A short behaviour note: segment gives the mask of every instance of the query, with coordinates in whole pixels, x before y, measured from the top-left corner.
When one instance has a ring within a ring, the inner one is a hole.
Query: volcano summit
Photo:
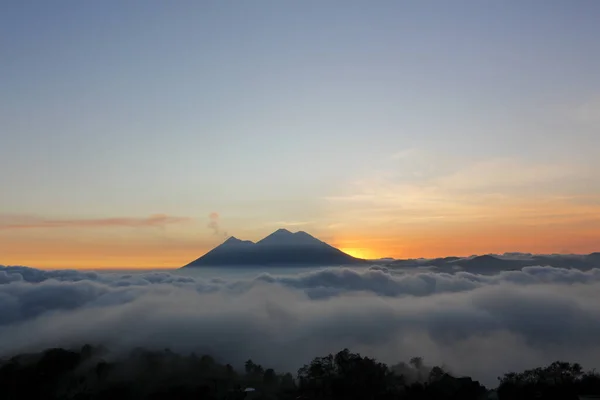
[[[302,231],[293,233],[285,229],[279,229],[256,243],[249,241],[240,240],[234,237],[230,237],[223,243],[184,267],[202,267],[231,266],[235,267],[256,266],[331,266],[364,264],[365,260],[355,258],[328,244]]]

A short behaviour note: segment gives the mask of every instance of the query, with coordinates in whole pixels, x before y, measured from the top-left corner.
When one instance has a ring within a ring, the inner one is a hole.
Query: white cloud
[[[459,272],[455,274],[417,273],[405,274],[379,268],[365,270],[327,269],[300,274],[276,276],[263,274],[251,279],[201,279],[166,273],[128,274],[105,274],[71,271],[45,271],[15,267],[0,269],[0,355],[52,346],[79,345],[85,342],[104,343],[114,349],[128,349],[135,346],[166,347],[181,351],[209,352],[225,361],[239,364],[249,357],[277,369],[294,371],[310,358],[347,347],[392,364],[419,354],[431,363],[447,363],[454,372],[468,374],[492,386],[497,376],[509,370],[538,366],[560,358],[580,362],[587,368],[600,367],[600,270],[583,271],[536,267],[489,276]]]

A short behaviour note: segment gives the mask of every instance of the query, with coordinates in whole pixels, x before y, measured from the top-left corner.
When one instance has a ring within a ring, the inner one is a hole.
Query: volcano
[[[323,266],[357,265],[366,263],[366,260],[355,258],[303,231],[293,233],[285,229],[279,229],[257,242],[246,241],[231,237],[221,244],[199,258],[184,266],[184,268],[195,267],[223,267],[227,266],[242,267],[275,266],[279,267],[290,266],[304,266],[308,267]]]

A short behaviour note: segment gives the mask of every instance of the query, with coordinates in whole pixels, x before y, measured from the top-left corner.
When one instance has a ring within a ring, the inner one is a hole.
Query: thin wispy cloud
[[[192,220],[188,217],[179,217],[162,214],[157,214],[146,217],[122,217],[108,218],[86,219],[49,219],[38,217],[20,217],[8,216],[0,217],[0,230],[41,229],[74,228],[92,228],[115,227],[131,227],[135,228],[152,227],[162,227],[166,225],[184,223]]]
[[[492,159],[469,164],[457,169],[450,166],[447,172],[439,172],[419,182],[390,174],[386,171],[372,176],[364,176],[349,184],[343,192],[325,198],[332,206],[332,214],[353,217],[362,215],[372,221],[376,214],[386,218],[399,218],[415,221],[431,220],[464,221],[513,217],[521,220],[547,218],[585,219],[600,211],[595,200],[600,200],[600,192],[585,195],[586,203],[582,205],[577,195],[569,193],[565,187],[573,178],[584,179],[586,174],[573,165],[526,163],[508,159]]]
[[[208,228],[213,231],[213,234],[225,237],[229,237],[229,236],[228,232],[222,229],[221,222],[220,214],[217,212],[212,211],[214,212],[209,213],[208,217],[208,221],[207,228]]]
[[[499,158],[474,163],[471,165],[456,172],[440,178],[431,183],[441,188],[450,191],[475,191],[484,190],[488,192],[506,192],[531,185],[538,186],[564,180],[577,175],[580,171],[573,165],[563,165],[555,163],[529,163],[508,158]]]

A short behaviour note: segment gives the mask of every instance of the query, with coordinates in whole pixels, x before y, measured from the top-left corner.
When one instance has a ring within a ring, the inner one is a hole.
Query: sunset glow
[[[510,2],[502,6],[444,3],[432,8],[421,2],[389,2],[374,8],[367,3],[344,7],[282,2],[265,7],[251,3],[230,7],[220,3],[188,2],[171,8],[157,3],[136,7],[105,1],[64,9],[43,1],[34,8],[14,3],[1,13],[8,85],[0,92],[0,189],[0,263],[56,268],[177,268],[202,255],[230,236],[255,241],[280,228],[304,231],[358,258],[406,258],[512,252],[587,253],[600,250],[600,94],[597,10],[595,3],[554,6]]]
[[[597,250],[600,227],[595,216],[590,214],[590,223],[562,221],[556,224],[556,218],[532,225],[505,224],[499,219],[493,229],[477,224],[458,223],[427,225],[417,229],[407,226],[405,231],[398,228],[379,234],[368,231],[367,227],[362,228],[366,236],[353,236],[345,231],[306,230],[355,257],[372,259],[385,257],[406,258],[431,258],[451,255],[464,256],[475,254],[500,253],[517,251],[540,253],[589,253]],[[65,228],[57,231],[28,233],[5,230],[0,231],[1,248],[4,264],[15,265],[28,265],[51,268],[177,268],[198,257],[222,242],[223,238],[212,235],[194,239],[193,230],[203,230],[202,221],[192,221],[186,228],[192,231],[186,236],[164,233],[155,238],[149,238],[147,232],[134,233],[130,232],[125,236],[118,229],[100,234],[94,230],[76,233]],[[258,231],[239,235],[241,239],[258,240],[270,231]]]
[[[345,252],[345,253],[357,258],[368,259],[375,258],[378,256],[374,256],[372,252],[368,249],[360,248],[340,248],[341,251]]]
[[[83,1],[13,0],[0,4],[0,399],[161,399],[165,398],[355,400],[581,398],[600,393],[600,154],[600,0],[406,1]]]

